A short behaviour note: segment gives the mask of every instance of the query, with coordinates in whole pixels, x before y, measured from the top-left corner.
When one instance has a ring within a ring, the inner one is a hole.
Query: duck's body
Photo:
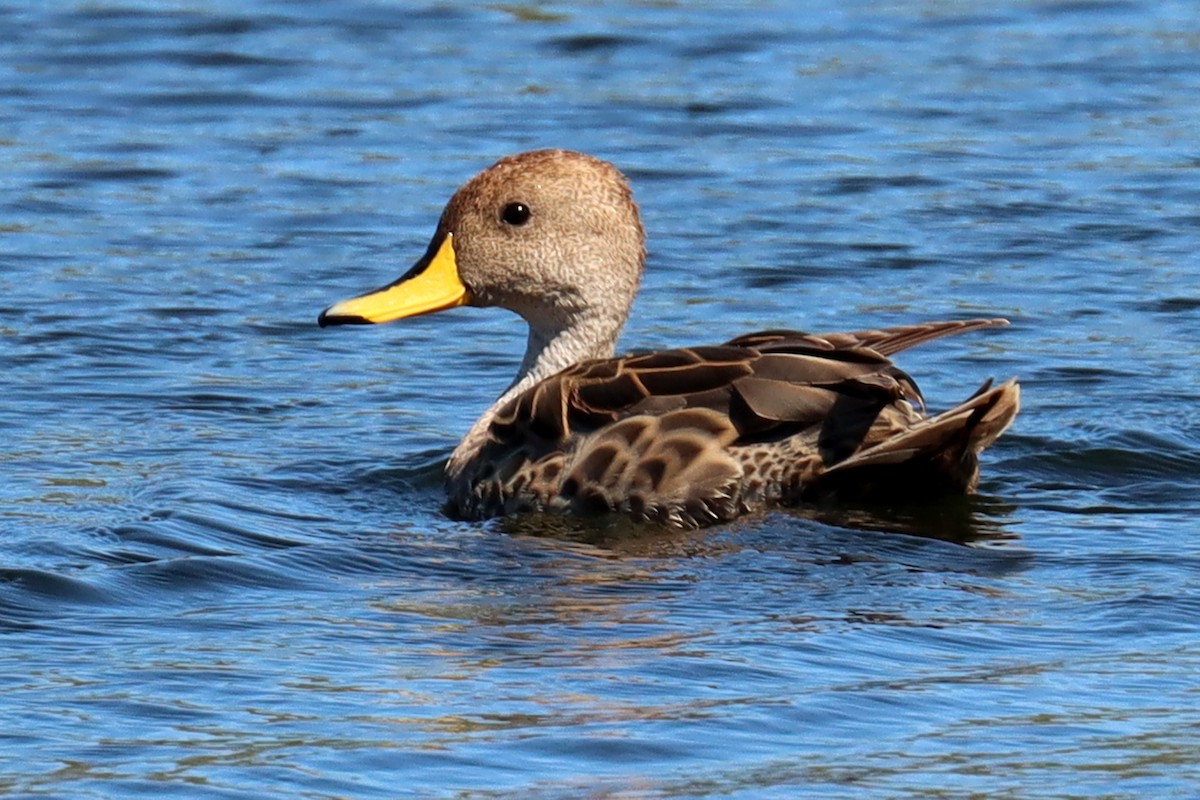
[[[967,402],[936,417],[927,417],[917,385],[887,358],[895,352],[946,335],[1001,324],[1003,320],[936,322],[877,331],[812,335],[787,330],[749,334],[718,346],[697,347],[615,358],[612,351],[640,282],[644,253],[641,223],[623,176],[608,163],[571,151],[538,151],[504,159],[468,182],[449,202],[425,257],[397,283],[336,305],[321,314],[321,325],[385,321],[461,305],[499,305],[520,313],[531,325],[526,355],[514,383],[473,426],[446,464],[451,513],[468,519],[531,511],[586,513],[618,512],[683,528],[702,525],[824,493],[913,497],[973,490],[978,476],[977,454],[999,436],[1017,413],[1020,393],[1014,381],[981,390]]]

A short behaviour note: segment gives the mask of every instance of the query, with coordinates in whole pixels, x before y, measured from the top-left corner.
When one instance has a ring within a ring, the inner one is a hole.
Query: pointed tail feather
[[[826,470],[815,488],[820,491],[867,496],[887,495],[902,498],[913,498],[952,491],[973,492],[978,479],[978,454],[993,443],[1009,426],[1020,409],[1020,390],[1015,378],[998,386],[990,389],[990,381],[968,400],[956,407],[919,423],[902,433],[849,457]]]
[[[1010,324],[1008,320],[1001,318],[930,322],[870,331],[862,331],[840,335],[851,337],[861,346],[868,347],[885,356],[890,356],[907,349],[941,338],[989,327],[1004,326]]]

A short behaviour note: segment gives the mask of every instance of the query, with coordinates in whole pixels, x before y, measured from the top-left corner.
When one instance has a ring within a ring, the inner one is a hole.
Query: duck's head
[[[379,323],[465,305],[503,307],[519,313],[545,340],[573,327],[613,325],[613,341],[626,318],[640,282],[644,257],[644,233],[626,179],[612,164],[580,153],[561,150],[538,150],[504,158],[465,183],[448,202],[427,251],[405,275],[389,285],[333,305],[320,314],[319,325]]]

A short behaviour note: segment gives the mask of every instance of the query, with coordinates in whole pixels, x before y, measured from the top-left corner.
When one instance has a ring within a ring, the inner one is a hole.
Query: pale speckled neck
[[[530,324],[526,351],[522,363],[512,384],[479,418],[452,453],[446,467],[447,475],[452,479],[458,475],[486,443],[488,428],[497,413],[506,403],[540,382],[575,364],[591,359],[613,357],[616,340],[623,325],[623,320],[597,316],[577,320],[560,330],[540,328]]]

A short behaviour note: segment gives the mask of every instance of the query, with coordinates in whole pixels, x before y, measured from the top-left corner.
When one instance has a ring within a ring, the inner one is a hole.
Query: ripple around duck
[[[1095,441],[1071,441],[1010,434],[1014,441],[1034,453],[1007,461],[1003,466],[1019,473],[1094,488],[1118,487],[1160,480],[1174,482],[1200,483],[1200,452],[1183,446],[1176,441],[1141,432],[1111,434],[1103,444]]]
[[[1062,490],[1082,492],[1074,501],[1079,512],[1089,514],[1123,512],[1159,513],[1193,507],[1200,481],[1200,451],[1175,441],[1141,432],[1129,432],[1107,436],[1104,441],[1075,442],[1009,433],[1012,443],[1029,454],[1007,459],[1000,465],[1007,475],[1021,475],[1021,479],[1042,494],[1057,509],[1061,504],[1049,499]]]

